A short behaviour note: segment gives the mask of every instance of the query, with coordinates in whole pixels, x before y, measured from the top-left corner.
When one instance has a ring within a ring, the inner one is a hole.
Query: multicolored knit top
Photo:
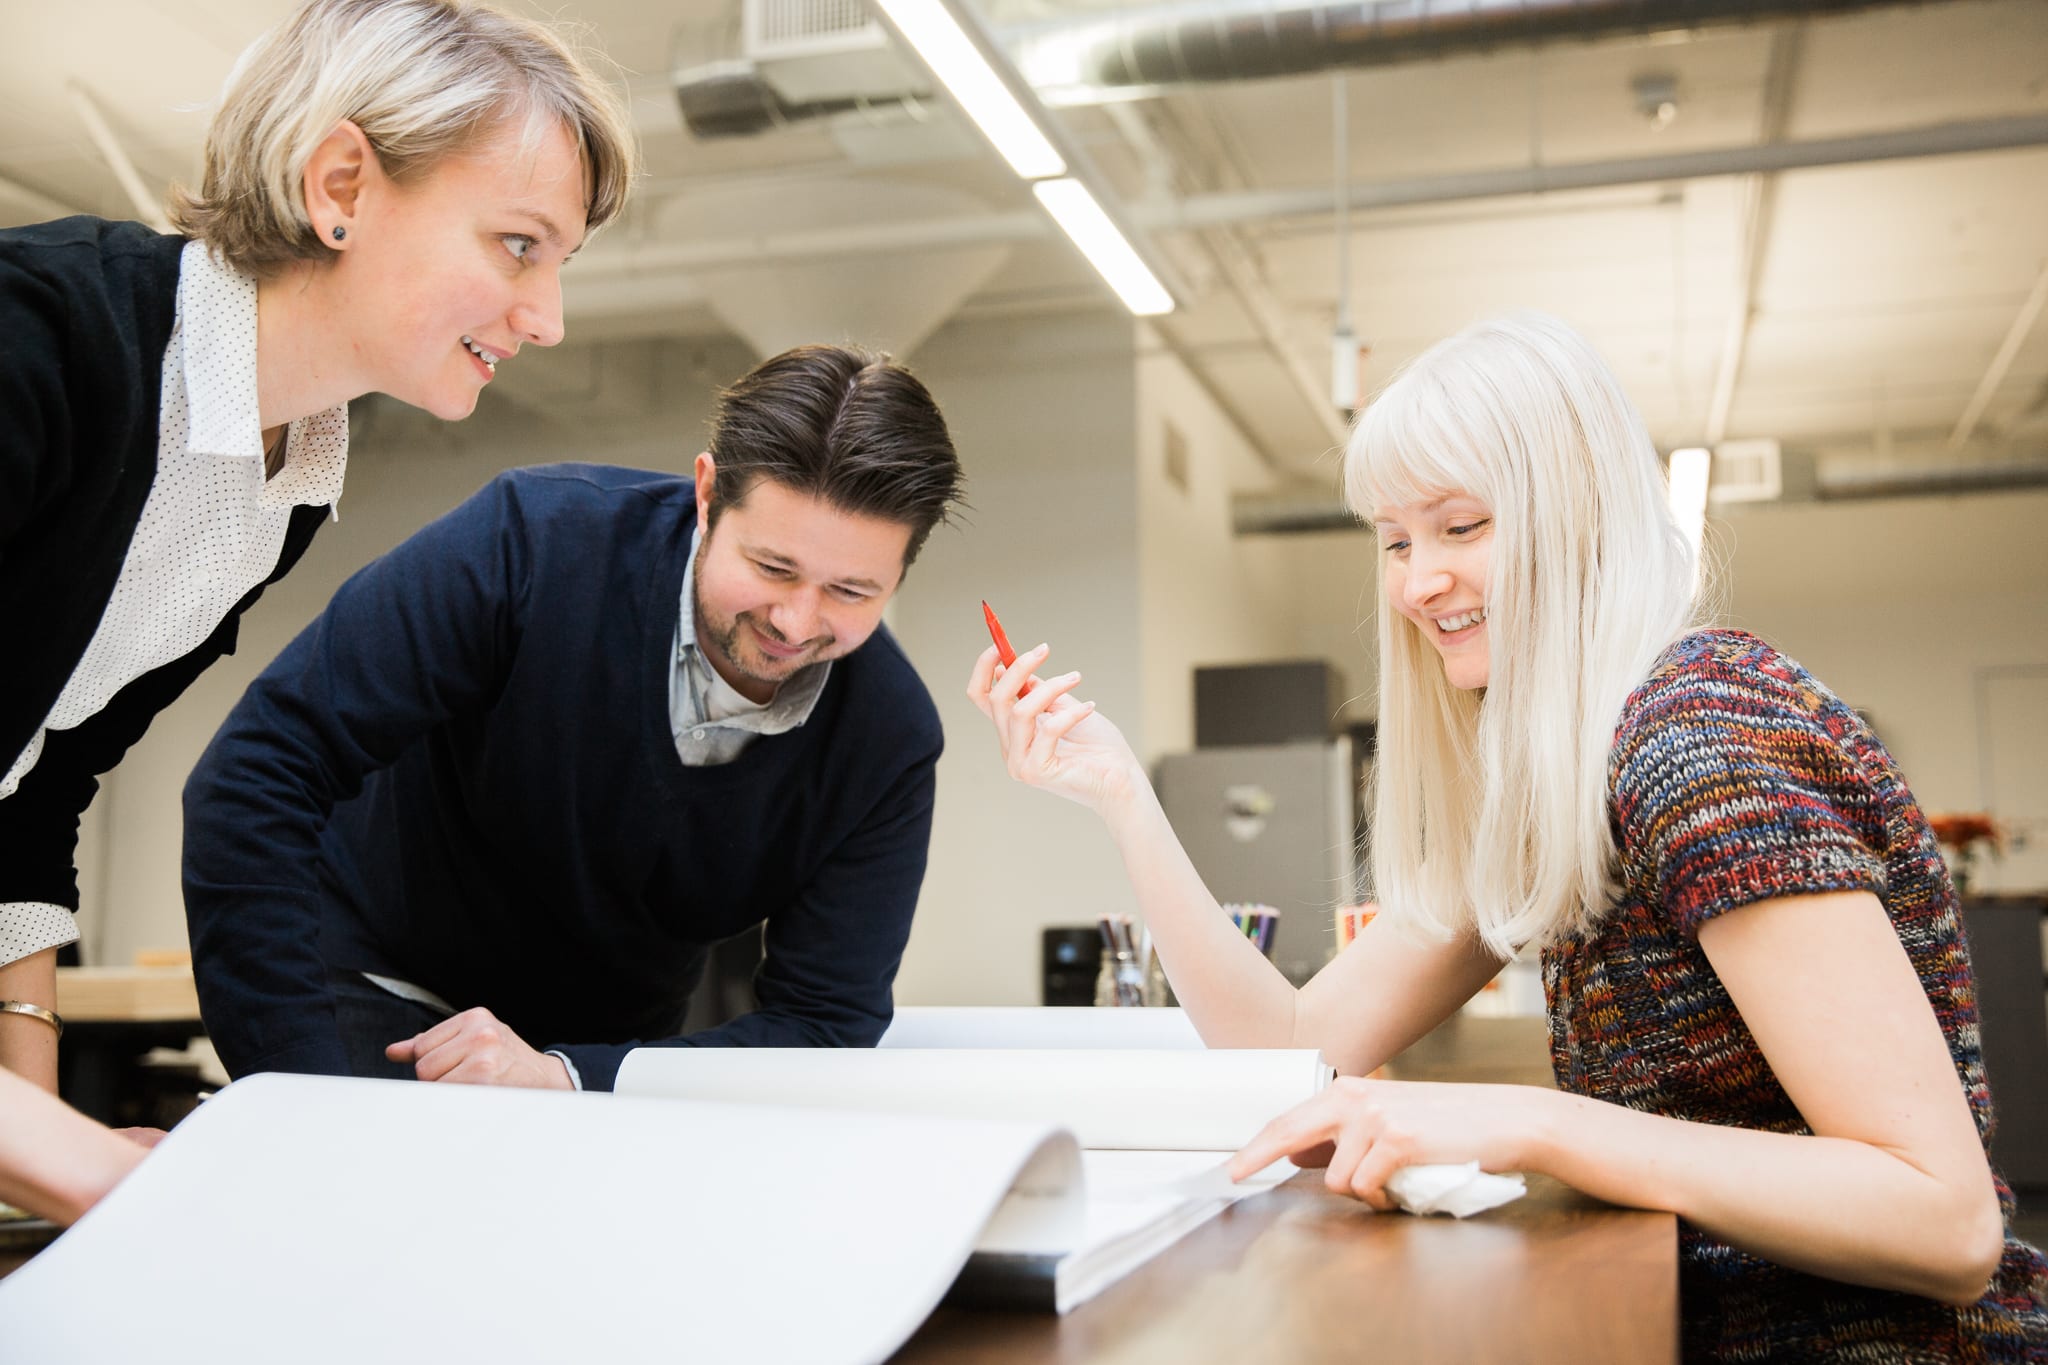
[[[1554,945],[1542,955],[1555,1071],[1563,1089],[1669,1117],[1788,1133],[1811,1131],[1781,1087],[1697,941],[1699,927],[1717,914],[1772,897],[1865,889],[1879,896],[1933,1006],[1986,1145],[1993,1115],[1978,1042],[1976,1001],[1954,891],[1929,826],[1890,756],[1863,720],[1796,663],[1752,635],[1705,630],[1675,643],[1624,707],[1610,759],[1611,816],[1620,857],[1621,899],[1592,938]],[[2018,1362],[2048,1360],[2048,1264],[2036,1249],[2010,1238],[1989,1294],[1963,1309],[1918,1296],[1861,1288],[1791,1270],[1743,1252],[1681,1222],[1681,1312],[1687,1361],[1801,1360]],[[2001,1179],[1998,1192],[2010,1226],[2012,1195]]]

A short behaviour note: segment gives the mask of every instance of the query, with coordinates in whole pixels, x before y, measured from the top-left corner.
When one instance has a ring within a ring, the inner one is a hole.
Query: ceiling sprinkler
[[[1674,121],[1678,113],[1677,77],[1669,72],[1642,73],[1634,78],[1631,85],[1636,110],[1654,130],[1661,130]]]

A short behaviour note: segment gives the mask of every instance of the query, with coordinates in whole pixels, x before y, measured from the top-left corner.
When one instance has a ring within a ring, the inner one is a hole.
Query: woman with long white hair
[[[1346,496],[1380,542],[1378,758],[1371,807],[1372,880],[1382,911],[1352,945],[1297,991],[1230,925],[1178,844],[1132,750],[1062,674],[1021,695],[1046,646],[1002,669],[992,649],[976,663],[968,693],[992,720],[1012,776],[1092,807],[1115,838],[1175,992],[1210,1047],[1319,1047],[1346,1079],[1268,1125],[1233,1161],[1240,1178],[1284,1156],[1325,1165],[1329,1188],[1387,1208],[1386,1180],[1406,1164],[1477,1161],[1485,1171],[1539,1171],[1611,1202],[1679,1215],[1684,1354],[1691,1359],[2039,1360],[2048,1346],[2048,1261],[2007,1233],[2013,1198],[1986,1159],[1991,1114],[1956,896],[1927,823],[1887,751],[1859,717],[1798,664],[1755,636],[1700,626],[1693,555],[1669,512],[1663,473],[1644,425],[1606,365],[1574,331],[1549,317],[1522,315],[1480,324],[1437,345],[1408,366],[1362,415],[1345,457]],[[1541,952],[1558,1089],[1361,1080],[1449,1015],[1522,950]]]
[[[57,1078],[56,951],[75,939],[77,824],[104,774],[198,674],[234,647],[241,615],[299,560],[342,492],[351,399],[379,391],[450,421],[468,416],[500,367],[526,345],[551,346],[563,338],[560,270],[590,234],[621,212],[638,164],[630,122],[617,86],[549,26],[464,0],[307,0],[241,57],[208,133],[200,187],[172,194],[173,233],[85,216],[0,231],[0,645],[8,664],[0,673],[0,1066],[49,1091]],[[104,1156],[28,1180],[31,1207],[71,1216],[135,1156],[100,1134],[63,1143]],[[11,1153],[39,1133],[88,1132],[82,1119],[9,1077],[0,1086],[0,1120],[17,1125],[0,1151],[0,1197],[29,1173]],[[38,1141],[38,1164],[62,1155]]]

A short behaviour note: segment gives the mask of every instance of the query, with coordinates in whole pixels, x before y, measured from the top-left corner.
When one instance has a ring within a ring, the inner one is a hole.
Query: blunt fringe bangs
[[[518,123],[522,154],[529,154],[559,125],[577,144],[586,177],[586,227],[591,234],[620,214],[638,170],[638,151],[625,105],[604,58],[572,48],[553,28],[466,0],[309,0],[241,54],[208,133],[199,192],[173,187],[169,215],[180,232],[207,242],[229,265],[262,278],[295,261],[327,258],[306,211],[301,180],[313,151],[344,119],[360,126],[385,173],[400,183],[419,177],[504,124]]]
[[[1378,755],[1370,803],[1373,892],[1395,921],[1438,937],[1472,931],[1499,957],[1594,929],[1616,897],[1615,853],[1608,817],[1608,758],[1622,706],[1662,653],[1697,620],[1694,557],[1670,512],[1662,463],[1639,415],[1604,362],[1574,330],[1548,315],[1520,314],[1476,324],[1412,360],[1360,416],[1345,456],[1345,493],[1356,515],[1461,493],[1485,504],[1495,521],[1487,587],[1489,675],[1481,692],[1451,687],[1432,641],[1383,601],[1376,612],[1379,673]]]

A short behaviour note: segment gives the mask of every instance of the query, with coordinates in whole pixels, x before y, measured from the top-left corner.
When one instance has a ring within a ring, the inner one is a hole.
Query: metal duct
[[[1331,4],[1314,0],[1176,0],[1165,5],[1040,22],[1002,34],[1022,73],[1048,104],[1094,103],[1177,86],[1387,65],[1570,40],[1806,18],[1881,7],[1901,0],[1349,0]]]
[[[930,101],[924,92],[906,92],[898,97],[880,100],[859,96],[794,101],[786,99],[763,78],[755,61],[733,58],[679,71],[672,78],[684,124],[694,136],[704,139],[751,136],[783,126],[854,112],[882,115],[904,112],[917,116]]]
[[[1044,102],[1057,106],[1130,98],[1170,87],[1413,62],[1558,41],[1806,18],[1908,3],[1912,0],[1344,0],[1178,0],[1153,7],[1064,17],[998,30],[997,37]],[[754,62],[740,57],[676,72],[674,82],[683,117],[693,134],[707,138],[755,134],[787,124],[896,102],[923,104],[930,92],[908,88],[892,98],[856,97],[791,100],[779,95]]]
[[[2048,458],[1966,464],[1882,465],[1820,472],[1805,490],[1788,489],[1784,502],[1839,502],[1895,498],[1981,494],[2048,488]],[[1237,495],[1232,502],[1233,533],[1237,535],[1286,534],[1366,530],[1337,494],[1307,487],[1279,492]]]
[[[2000,492],[2048,487],[2048,461],[2029,460],[1963,465],[1933,465],[1900,468],[1880,467],[1862,471],[1822,473],[1813,490],[1814,500],[1831,502],[1888,498]]]
[[[1232,499],[1233,532],[1237,535],[1272,534],[1293,534],[1364,529],[1337,492],[1305,487],[1294,490],[1256,494],[1237,494]]]

